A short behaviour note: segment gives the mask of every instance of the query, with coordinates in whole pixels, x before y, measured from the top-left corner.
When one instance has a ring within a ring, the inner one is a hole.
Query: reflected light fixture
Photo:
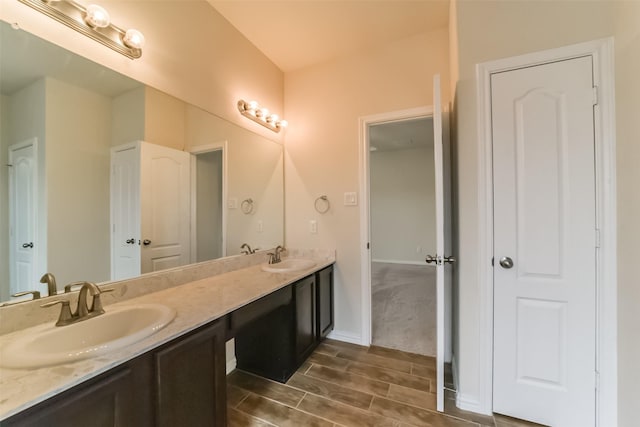
[[[104,45],[132,59],[141,58],[144,42],[144,37],[140,31],[134,29],[124,30],[111,23],[109,13],[99,5],[91,4],[86,7],[72,0],[17,0],[27,5]]]
[[[271,114],[267,108],[262,107],[255,101],[251,101],[247,102],[243,100],[239,100],[237,104],[238,109],[242,115],[270,129],[275,132],[280,132],[280,130],[287,127],[288,123],[286,120],[280,119],[277,114]]]

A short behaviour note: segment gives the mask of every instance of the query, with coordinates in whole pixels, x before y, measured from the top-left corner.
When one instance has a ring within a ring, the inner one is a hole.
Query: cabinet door
[[[151,413],[148,393],[151,376],[148,368],[151,363],[143,357],[137,359],[72,389],[2,422],[3,427],[10,426],[75,427],[152,426]]]
[[[296,359],[298,366],[308,357],[315,347],[316,343],[316,303],[315,274],[295,283],[294,288],[296,305],[296,319],[295,323],[296,327]]]
[[[156,425],[169,427],[178,426],[218,426],[222,427],[226,425],[225,350],[225,336],[224,321],[219,320],[187,336],[169,344],[155,353],[156,369]]]
[[[318,339],[322,339],[326,337],[334,327],[334,312],[333,289],[333,266],[330,266],[316,273],[317,301],[317,314],[318,318],[317,325],[317,331]]]

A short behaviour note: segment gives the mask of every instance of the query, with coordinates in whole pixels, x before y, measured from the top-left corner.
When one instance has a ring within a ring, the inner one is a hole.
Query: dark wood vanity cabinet
[[[333,266],[329,266],[316,273],[316,289],[317,311],[317,336],[319,340],[324,339],[333,330],[334,324],[334,295],[333,272]]]
[[[313,351],[317,345],[333,328],[333,267],[330,266],[229,314],[229,338],[235,337],[237,364],[238,368],[280,382],[286,382]]]
[[[4,427],[14,426],[29,427],[70,427],[153,426],[153,415],[151,409],[151,396],[149,392],[149,385],[152,381],[151,356],[143,355],[84,383],[45,401],[0,423]]]
[[[219,319],[88,381],[1,422],[0,426],[84,427],[104,427],[201,426],[215,426],[222,427],[226,425],[226,387],[225,326],[224,319]]]
[[[294,370],[303,363],[315,348],[317,344],[317,328],[316,321],[317,317],[316,294],[316,276],[312,275],[297,282],[293,285],[295,297],[295,334],[294,338],[295,356],[296,365]]]
[[[225,322],[220,319],[164,346],[153,352],[155,368],[155,398],[154,402],[156,425],[160,427],[187,426],[226,426],[226,385]]]

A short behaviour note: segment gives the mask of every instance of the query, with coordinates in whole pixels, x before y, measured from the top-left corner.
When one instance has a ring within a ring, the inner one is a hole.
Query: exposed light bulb
[[[139,31],[135,29],[128,29],[122,39],[124,44],[128,47],[134,49],[142,49],[145,43],[145,39],[143,34]]]
[[[286,128],[288,126],[288,122],[285,120],[281,120],[279,123],[279,127],[284,128]]]
[[[279,116],[276,114],[272,114],[267,118],[267,122],[272,124],[276,124],[278,122]]]
[[[257,116],[266,122],[269,115],[269,111],[267,108],[263,108],[259,110],[260,112],[261,113]]]
[[[84,19],[87,24],[91,27],[96,28],[103,28],[109,26],[110,22],[110,17],[107,11],[103,7],[96,5],[91,4],[86,7],[86,14]]]
[[[249,109],[254,111],[258,109],[259,107],[259,105],[257,101],[251,100],[248,104]]]

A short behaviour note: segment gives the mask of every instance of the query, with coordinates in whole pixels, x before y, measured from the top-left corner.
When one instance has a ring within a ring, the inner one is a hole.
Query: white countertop
[[[219,318],[241,307],[292,283],[335,262],[334,256],[327,258],[314,258],[317,264],[313,268],[293,273],[267,273],[262,271],[259,265],[213,276],[104,307],[107,312],[111,307],[149,303],[163,304],[176,310],[176,316],[174,320],[158,332],[126,348],[121,348],[102,356],[54,366],[35,369],[12,369],[0,368],[0,421],[138,356],[188,332]],[[18,334],[28,334],[31,328],[0,336],[0,347]]]

